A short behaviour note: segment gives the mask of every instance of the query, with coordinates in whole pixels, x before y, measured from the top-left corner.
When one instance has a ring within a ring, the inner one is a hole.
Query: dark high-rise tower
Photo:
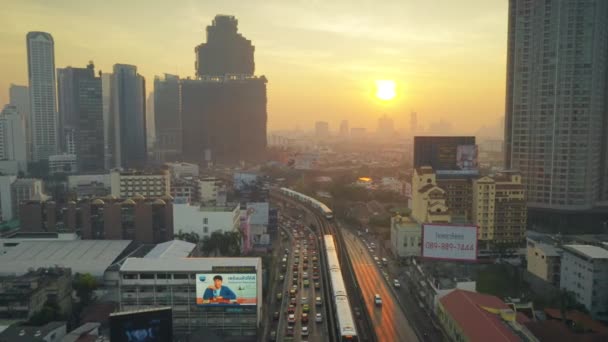
[[[179,160],[182,152],[182,126],[180,108],[180,81],[179,76],[165,74],[164,77],[155,77],[154,82],[154,113],[156,136],[156,144],[155,148],[157,155],[157,159],[162,162]]]
[[[147,160],[147,154],[145,104],[145,79],[137,73],[137,66],[122,64],[115,64],[111,78],[111,100],[110,129],[109,136],[111,140],[109,146],[111,150],[113,162],[113,167],[130,168],[143,168]]]
[[[184,159],[193,162],[213,162],[227,164],[233,164],[243,161],[259,162],[265,157],[267,115],[266,78],[253,76],[254,68],[253,53],[254,49],[251,42],[237,33],[237,21],[234,17],[218,15],[207,29],[208,41],[196,47],[198,80],[182,80],[180,90],[182,130],[182,146]]]
[[[509,6],[505,139],[506,167],[521,171],[525,186],[528,206],[540,210],[578,211],[591,209],[597,201],[606,199],[608,192],[607,146],[608,104],[608,2],[595,0],[549,0],[545,1],[527,0],[510,0]]]
[[[251,42],[237,32],[238,20],[233,16],[217,15],[213,21],[212,25],[207,26],[207,42],[199,45],[195,48],[196,56],[196,73],[198,77],[209,76],[222,76],[228,74],[236,74],[253,75],[255,70],[254,59],[254,47]]]
[[[75,68],[69,67],[58,70],[59,119],[60,135],[60,143],[63,152],[74,152],[76,156],[79,172],[97,172],[104,169],[104,144],[102,90],[101,77],[96,77],[93,64],[91,63],[85,68]],[[71,140],[72,138],[74,147],[70,147]]]

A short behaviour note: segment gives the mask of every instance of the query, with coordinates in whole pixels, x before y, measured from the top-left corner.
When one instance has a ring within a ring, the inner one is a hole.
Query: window
[[[209,227],[205,226],[203,228],[203,233],[208,233],[208,228]]]
[[[151,280],[149,279],[154,279],[154,274],[140,274],[140,279],[146,279]]]
[[[203,224],[208,224],[208,218],[206,217],[204,218],[203,219]]]
[[[174,274],[174,279],[188,279],[188,274]]]

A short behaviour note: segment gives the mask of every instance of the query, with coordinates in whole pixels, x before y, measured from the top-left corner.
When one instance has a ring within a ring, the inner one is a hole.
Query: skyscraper
[[[110,133],[110,147],[112,155],[113,167],[120,167],[125,169],[134,168],[142,168],[146,165],[147,156],[145,102],[145,79],[137,73],[137,66],[122,64],[115,64],[111,78],[111,86]]]
[[[325,121],[319,121],[315,122],[315,136],[318,138],[325,138],[329,137],[329,123]]]
[[[101,77],[102,87],[102,97],[103,119],[104,141],[104,152],[105,156],[104,160],[105,168],[110,169],[113,163],[111,146],[110,145],[113,140],[113,132],[110,125],[114,121],[111,118],[111,91],[112,73],[102,73]]]
[[[510,0],[509,7],[505,139],[505,167],[521,171],[526,190],[528,207],[543,210],[577,211],[591,209],[598,200],[606,199],[608,194],[608,102],[606,98],[608,91],[608,2],[592,0],[548,1],[522,0]]]
[[[180,84],[179,76],[167,74],[162,77],[155,77],[154,82],[154,101],[155,118],[156,140],[156,150],[159,161],[179,160],[182,150],[182,126],[180,108]]]
[[[10,105],[6,105],[0,114],[0,160],[9,160],[16,161],[19,169],[19,171],[27,172],[27,155],[25,131],[25,124],[23,118],[18,112],[17,107]]]
[[[183,132],[182,151],[185,160],[191,162],[213,162],[227,164],[233,164],[243,161],[259,162],[265,158],[267,139],[266,133],[267,117],[266,78],[254,76],[253,47],[249,41],[237,33],[237,20],[232,16],[217,15],[212,25],[207,27],[207,42],[196,47],[196,65],[198,80],[182,80],[180,88],[181,114]]]
[[[340,126],[340,130],[339,132],[341,137],[347,137],[349,134],[349,122],[346,120],[342,120]]]
[[[58,149],[57,132],[57,124],[55,78],[54,45],[54,41],[52,37],[49,33],[41,32],[29,32],[26,37],[28,61],[28,75],[30,95],[30,127],[32,143],[32,157],[33,161],[47,160],[50,155],[57,154]]]
[[[207,42],[199,45],[195,48],[196,58],[196,69],[197,77],[212,76],[222,76],[228,74],[236,74],[253,75],[255,70],[254,57],[254,47],[251,42],[238,33],[238,20],[233,16],[221,15],[217,15],[210,26],[207,26]]]
[[[31,160],[31,142],[29,126],[30,116],[30,109],[29,88],[26,86],[11,84],[9,88],[9,104],[16,107],[24,122],[25,134],[26,146],[27,160]]]
[[[378,120],[377,134],[381,137],[383,137],[387,138],[392,137],[395,131],[394,128],[394,120],[386,115],[381,116]]]
[[[413,112],[413,110],[410,114],[410,133],[413,137],[417,132],[418,128],[417,116],[417,112]]]
[[[104,169],[104,146],[102,88],[101,77],[96,77],[93,63],[89,63],[86,68],[77,68],[69,67],[57,70],[58,80],[59,114],[60,139],[62,152],[70,154],[75,154],[79,172],[96,172]]]

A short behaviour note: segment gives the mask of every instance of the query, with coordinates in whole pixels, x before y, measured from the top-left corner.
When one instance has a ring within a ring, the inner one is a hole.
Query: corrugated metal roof
[[[144,258],[165,258],[169,257],[176,258],[183,258],[189,256],[196,246],[196,244],[190,243],[185,241],[177,240],[173,240],[158,244],[151,250],[146,254]]]
[[[575,253],[594,259],[608,259],[608,250],[603,248],[591,245],[564,245],[564,248]]]
[[[121,268],[120,272],[136,272],[140,271],[145,272],[199,272],[210,271],[213,266],[255,266],[257,271],[261,271],[261,258],[256,257],[246,258],[241,257],[229,258],[218,257],[220,258],[127,258]]]
[[[73,241],[22,241],[17,246],[10,248],[6,254],[0,255],[0,275],[18,275],[25,274],[30,268],[34,269],[57,266],[71,268],[72,273],[89,273],[96,277],[102,277],[105,271],[130,244],[131,240],[77,240]]]

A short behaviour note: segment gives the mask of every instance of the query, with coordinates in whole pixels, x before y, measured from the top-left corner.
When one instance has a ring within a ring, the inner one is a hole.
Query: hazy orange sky
[[[303,0],[184,1],[138,0],[71,1],[4,0],[0,17],[0,105],[8,102],[9,83],[27,84],[27,73],[25,37],[27,32],[37,30],[51,33],[55,41],[56,67],[74,66],[83,67],[92,59],[98,69],[109,73],[114,63],[134,64],[145,77],[147,89],[152,90],[154,74],[173,73],[185,77],[194,75],[194,47],[206,40],[205,28],[217,13],[235,15],[239,21],[239,31],[255,45],[256,73],[268,77],[268,109],[270,129],[294,128],[296,124],[305,129],[312,128],[315,120],[329,120],[331,130],[336,130],[341,119],[349,119],[351,127],[364,126],[375,131],[377,118],[385,113],[395,119],[397,128],[408,128],[410,110],[418,111],[419,124],[425,127],[442,119],[452,124],[455,133],[473,133],[481,126],[496,126],[504,112],[504,104],[507,22],[507,0],[333,0],[329,1]],[[372,98],[374,83],[376,79],[394,79],[398,85],[398,98],[388,105]]]

